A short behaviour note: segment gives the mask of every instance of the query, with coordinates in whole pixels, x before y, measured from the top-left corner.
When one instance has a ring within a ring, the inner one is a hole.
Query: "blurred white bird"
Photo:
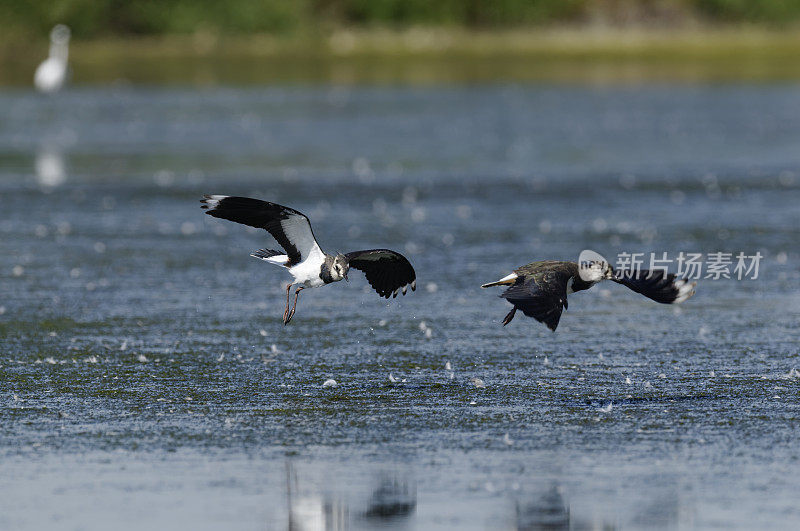
[[[52,30],[50,36],[51,43],[50,48],[49,57],[39,65],[35,72],[34,81],[35,86],[40,92],[49,93],[56,92],[62,88],[67,78],[68,70],[67,64],[68,58],[68,49],[70,37],[70,30],[66,25],[58,24]]]
[[[67,177],[65,162],[63,154],[57,147],[50,145],[44,145],[37,150],[35,161],[36,179],[39,185],[45,188],[50,188],[58,186],[64,183]]]

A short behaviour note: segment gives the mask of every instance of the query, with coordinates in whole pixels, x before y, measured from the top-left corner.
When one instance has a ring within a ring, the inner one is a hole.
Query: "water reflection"
[[[566,500],[563,487],[557,484],[553,484],[544,492],[537,495],[531,496],[524,500],[518,499],[516,503],[516,517],[514,529],[520,531],[594,530],[599,529],[610,531],[615,530],[619,526],[606,522],[602,516],[598,515],[589,518],[577,516],[570,508],[570,503]],[[639,527],[650,527],[646,522],[638,522]],[[584,513],[589,507],[583,507]]]
[[[295,470],[291,463],[287,461],[286,468],[286,492],[288,508],[288,517],[287,530],[292,531],[315,531],[319,530],[334,531],[349,529],[349,509],[342,501],[333,499],[329,496],[324,496],[301,487]]]
[[[407,522],[415,510],[417,502],[415,485],[400,474],[383,472],[379,474],[374,486],[369,494],[348,491],[356,486],[339,483],[318,488],[313,481],[306,478],[301,479],[293,463],[286,462],[287,530],[292,531],[335,531],[355,529],[372,529],[376,527],[394,526]],[[359,508],[351,512],[350,506]],[[330,492],[331,487],[337,491]]]
[[[570,530],[570,509],[563,496],[561,490],[558,486],[554,485],[543,495],[526,502],[517,501],[516,508],[516,530],[521,531]]]
[[[673,488],[666,487],[644,503],[643,503],[631,520],[634,527],[641,527],[674,528],[681,524],[680,519],[681,515],[680,506],[680,501],[676,484]]]
[[[666,506],[662,496],[639,501],[613,516],[604,510],[609,501],[608,496],[590,494],[589,498],[578,498],[578,510],[572,507],[564,487],[558,482],[530,485],[509,498],[502,495],[496,499],[451,496],[459,490],[458,482],[451,484],[449,494],[438,490],[428,491],[424,496],[426,502],[418,508],[417,483],[407,472],[382,469],[364,474],[351,467],[340,469],[330,464],[320,467],[302,465],[300,473],[293,462],[287,462],[285,483],[287,506],[285,525],[289,531],[332,531],[378,529],[444,529],[450,526],[467,529],[510,529],[521,531],[587,530],[594,529],[613,530],[619,528],[619,522],[630,522],[634,527],[673,526],[677,523],[678,496],[667,496]]]
[[[35,173],[36,181],[41,187],[46,189],[56,187],[64,183],[67,177],[65,158],[61,149],[51,144],[43,144],[37,151],[35,157]]]
[[[416,507],[416,488],[409,486],[409,482],[396,476],[387,476],[382,479],[371,495],[367,509],[363,514],[367,519],[393,521],[407,517],[412,514]]]

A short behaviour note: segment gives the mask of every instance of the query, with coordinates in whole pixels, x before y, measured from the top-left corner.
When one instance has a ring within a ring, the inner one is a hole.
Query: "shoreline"
[[[132,83],[170,83],[188,79],[196,85],[199,68],[213,85],[230,78],[234,83],[292,82],[401,83],[546,80],[591,81],[593,77],[638,81],[661,80],[692,81],[737,80],[771,81],[800,79],[800,30],[769,30],[757,27],[728,27],[673,30],[578,28],[511,30],[487,32],[434,28],[413,28],[401,31],[377,30],[339,30],[326,35],[308,35],[290,38],[265,35],[234,37],[203,33],[129,39],[107,39],[73,42],[69,56],[76,84],[101,83],[123,79]],[[36,65],[46,54],[46,41],[32,46],[0,46],[0,86],[25,86]],[[242,75],[231,71],[264,64],[273,69],[260,75]]]

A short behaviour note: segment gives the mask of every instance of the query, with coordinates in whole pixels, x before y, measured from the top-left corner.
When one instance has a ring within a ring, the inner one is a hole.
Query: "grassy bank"
[[[237,84],[286,82],[383,83],[416,83],[542,80],[596,82],[756,80],[763,81],[800,79],[800,31],[768,30],[757,27],[670,31],[590,29],[475,31],[458,29],[360,30],[339,30],[324,35],[231,37],[209,32],[172,36],[77,40],[70,49],[75,84],[106,83],[121,80],[137,83],[168,84]],[[47,54],[47,42],[43,41],[32,45],[6,47],[1,60],[0,85],[28,85],[35,65]]]
[[[551,27],[561,25],[603,25],[611,27],[667,27],[676,28],[700,25],[756,23],[778,26],[800,21],[800,3],[795,0],[438,0],[229,0],[222,2],[215,0],[30,0],[23,2],[8,0],[0,2],[1,38],[26,40],[34,35],[44,35],[56,22],[71,26],[76,36],[83,39],[96,38],[190,34],[202,29],[225,35],[247,35],[266,33],[287,36],[324,31],[339,27],[380,27],[403,28],[418,26],[462,28],[473,30],[499,30],[523,27]]]

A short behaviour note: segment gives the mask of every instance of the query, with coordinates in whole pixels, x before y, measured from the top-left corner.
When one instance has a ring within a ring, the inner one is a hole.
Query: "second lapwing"
[[[557,328],[563,310],[568,308],[567,295],[587,289],[604,280],[610,280],[620,284],[657,302],[665,304],[678,304],[694,295],[696,283],[662,270],[650,270],[640,269],[628,271],[616,271],[605,261],[581,262],[581,266],[577,262],[548,260],[535,262],[519,267],[507,276],[497,281],[484,284],[482,288],[497,286],[510,286],[500,295],[514,306],[501,323],[505,326],[512,321],[518,308],[525,315],[543,323],[554,332]]]

